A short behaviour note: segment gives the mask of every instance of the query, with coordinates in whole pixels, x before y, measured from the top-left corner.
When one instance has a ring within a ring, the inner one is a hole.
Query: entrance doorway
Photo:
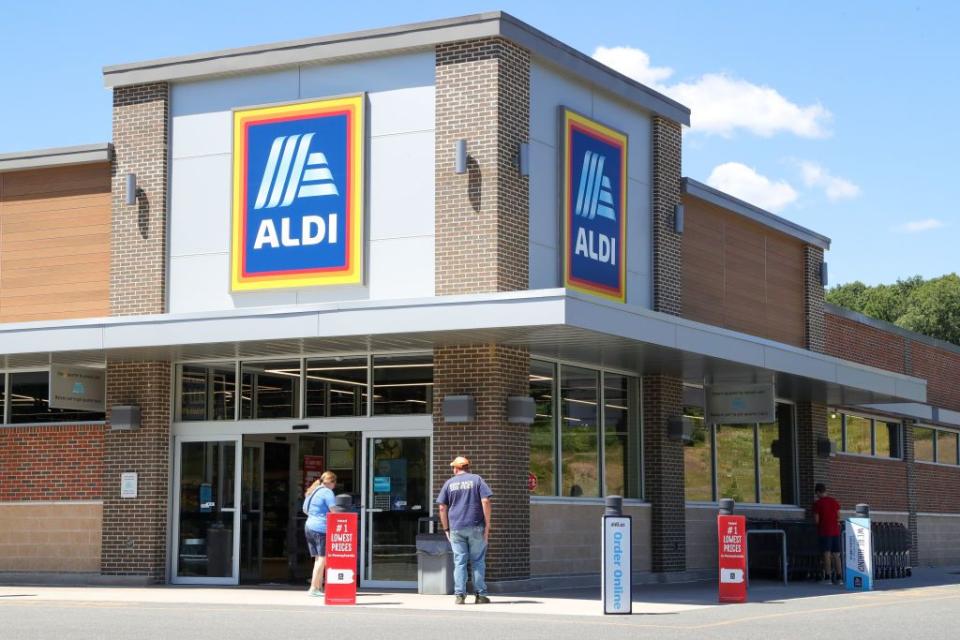
[[[401,431],[258,434],[216,437],[180,436],[175,439],[174,474],[175,480],[171,582],[182,584],[306,584],[312,568],[303,533],[306,518],[301,509],[306,488],[327,469],[337,474],[336,494],[349,494],[361,518],[359,572],[362,586],[412,587],[417,579],[415,540],[419,519],[431,514],[430,475],[430,432],[418,429]]]

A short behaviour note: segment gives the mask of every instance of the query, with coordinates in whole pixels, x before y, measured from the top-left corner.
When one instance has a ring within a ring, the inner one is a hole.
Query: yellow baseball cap
[[[458,456],[450,463],[450,467],[459,468],[471,465],[470,462],[466,457],[462,456]]]

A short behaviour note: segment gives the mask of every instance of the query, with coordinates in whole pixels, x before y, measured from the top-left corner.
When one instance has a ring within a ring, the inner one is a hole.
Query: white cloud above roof
[[[758,173],[755,169],[738,162],[728,162],[717,166],[713,169],[707,180],[708,185],[763,209],[778,212],[796,200],[798,196],[797,191],[786,181],[776,181]]]
[[[919,233],[938,229],[946,226],[944,222],[934,217],[925,219],[907,222],[894,227],[894,231],[906,233]]]
[[[818,103],[802,106],[790,101],[772,87],[760,85],[722,73],[707,73],[689,82],[668,83],[674,72],[670,67],[653,67],[648,53],[633,47],[618,46],[614,47],[598,47],[592,56],[600,62],[679,101],[691,109],[691,132],[730,137],[740,129],[765,138],[784,132],[805,138],[822,138],[830,135],[828,125],[832,117],[830,111]]]
[[[805,186],[809,188],[821,188],[831,202],[847,199],[852,199],[858,197],[861,191],[859,186],[846,179],[831,175],[825,168],[816,163],[802,160],[799,164]]]

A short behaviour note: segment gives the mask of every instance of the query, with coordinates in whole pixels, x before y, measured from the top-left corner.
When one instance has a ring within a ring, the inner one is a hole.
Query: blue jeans
[[[454,564],[454,590],[456,595],[466,595],[467,567],[468,557],[472,568],[472,577],[475,593],[486,596],[487,590],[485,582],[485,557],[487,545],[484,539],[484,526],[476,526],[451,531],[451,545],[453,550]]]

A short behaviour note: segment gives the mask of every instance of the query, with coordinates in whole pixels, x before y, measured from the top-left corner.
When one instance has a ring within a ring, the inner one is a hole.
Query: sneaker
[[[485,595],[477,594],[475,597],[475,604],[488,604],[492,601]]]
[[[827,585],[832,584],[831,580],[826,578],[823,578],[820,582],[820,584]]]
[[[455,596],[455,604],[457,605],[461,605],[465,604],[465,595],[461,594]]]
[[[311,588],[308,592],[308,595],[312,597],[323,597],[323,591],[319,589],[315,589]]]

